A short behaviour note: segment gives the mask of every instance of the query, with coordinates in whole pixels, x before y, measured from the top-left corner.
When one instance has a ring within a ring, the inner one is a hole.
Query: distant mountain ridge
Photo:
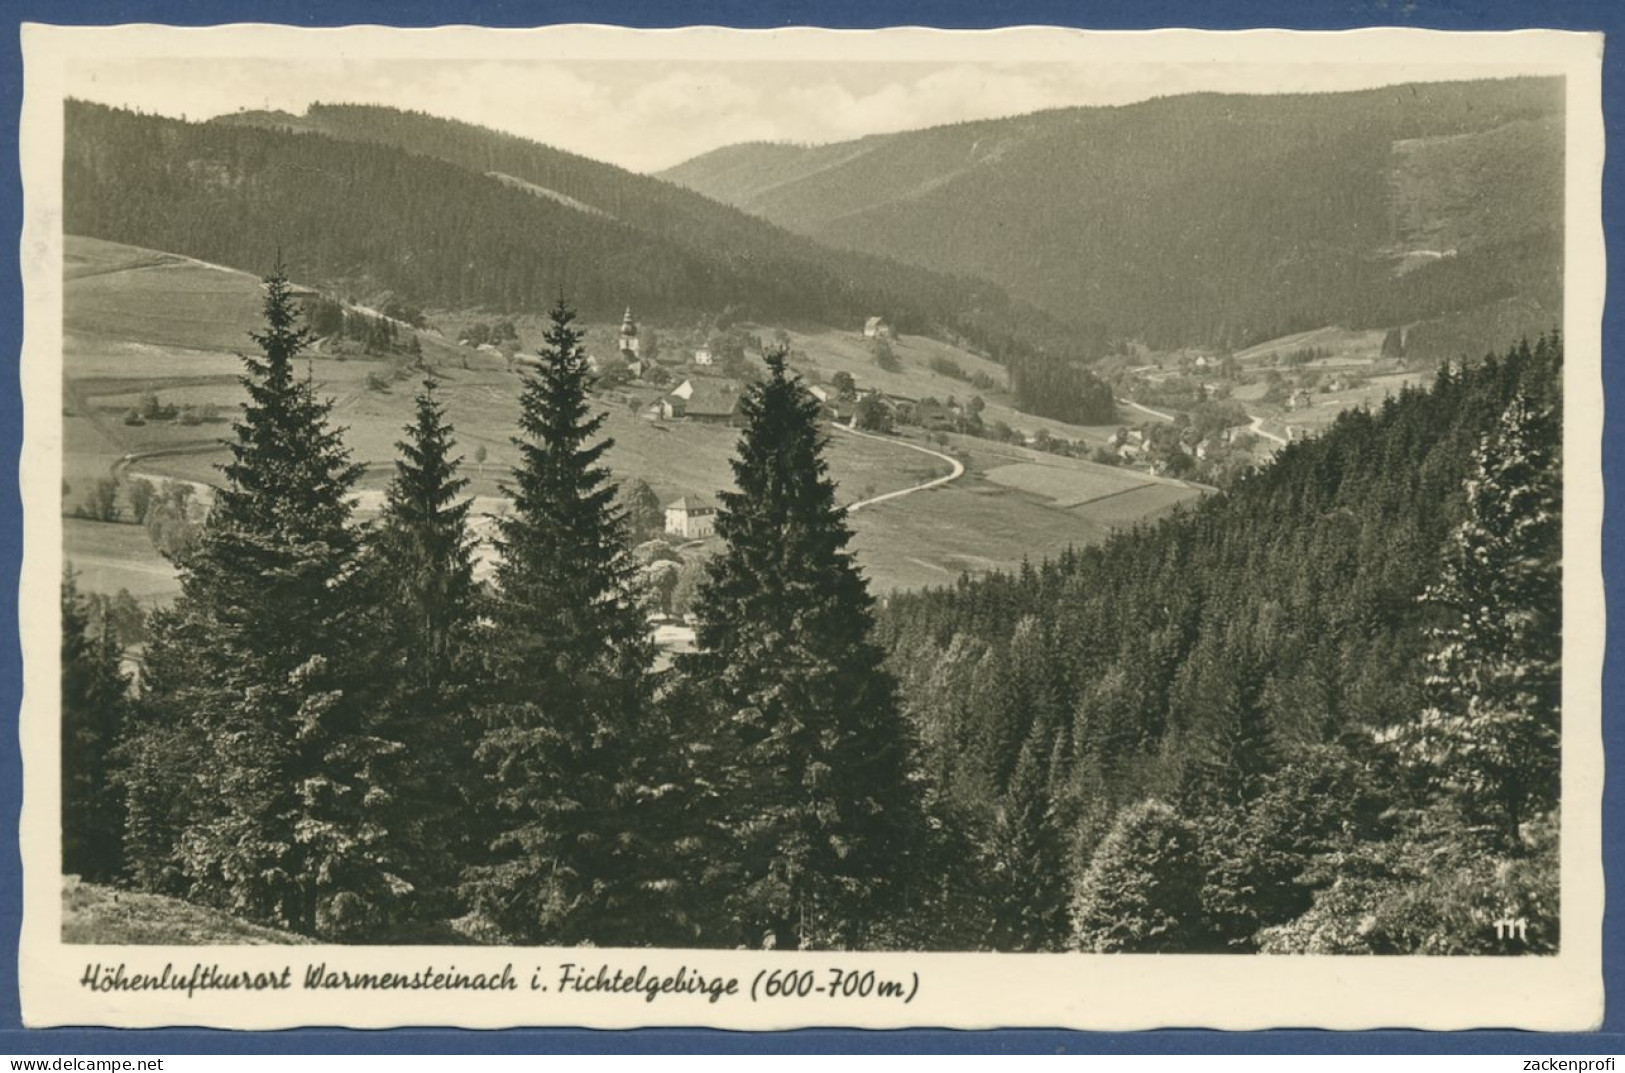
[[[1425,321],[1481,307],[1530,308],[1535,335],[1561,321],[1563,93],[1561,80],[1525,78],[1482,82],[1416,84],[1345,93],[1250,96],[1206,94],[1161,98],[1121,107],[1063,109],[807,147],[747,143],[718,149],[662,172],[661,176],[832,245],[987,278],[1062,319],[1161,345],[1248,343],[1327,323],[1378,328]]]
[[[363,294],[387,291],[426,307],[538,311],[563,294],[588,317],[616,317],[626,305],[667,320],[713,316],[858,327],[868,315],[885,314],[900,330],[963,339],[999,355],[1064,344],[1076,332],[989,284],[825,246],[671,184],[472,125],[382,107],[315,105],[303,116],[257,111],[194,124],[71,100],[66,113],[64,220],[67,232],[158,249],[261,272],[281,247],[301,277]]]

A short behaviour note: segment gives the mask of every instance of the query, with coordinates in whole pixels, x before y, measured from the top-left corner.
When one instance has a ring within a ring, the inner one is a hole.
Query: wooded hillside
[[[1241,346],[1324,324],[1385,329],[1515,300],[1521,312],[1515,331],[1538,334],[1560,323],[1564,149],[1561,81],[1537,79],[1399,85],[1361,92],[1288,95],[1185,95],[1117,107],[1075,108],[891,134],[826,146],[740,145],[717,150],[664,172],[663,176],[827,243],[987,278],[1069,322],[1158,346],[1209,345]],[[1440,352],[1474,356],[1517,335],[1479,335],[1458,322]]]
[[[296,124],[260,114],[225,122],[191,123],[70,101],[66,117],[64,225],[67,232],[174,252],[250,271],[264,271],[266,251],[281,247],[300,278],[364,298],[386,292],[421,307],[539,312],[564,292],[591,318],[608,320],[630,304],[641,313],[666,319],[711,316],[856,328],[870,315],[885,314],[901,331],[960,336],[999,355],[1040,345],[1059,351],[1074,335],[1037,310],[1009,300],[996,285],[956,278],[875,257],[835,251],[669,184],[477,127],[381,108],[329,107]]]

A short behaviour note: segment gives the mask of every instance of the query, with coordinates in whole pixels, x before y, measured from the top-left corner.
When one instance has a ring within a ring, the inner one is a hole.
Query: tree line
[[[300,933],[343,942],[471,941],[777,947],[907,945],[910,852],[922,823],[908,773],[912,748],[882,651],[870,638],[873,611],[825,465],[816,401],[771,353],[766,377],[741,399],[746,422],[718,530],[727,548],[712,561],[696,595],[701,650],[658,675],[616,488],[601,460],[611,445],[588,406],[589,370],[571,309],[556,305],[538,362],[525,373],[519,434],[493,581],[476,581],[461,463],[431,379],[419,392],[380,519],[358,525],[350,499],[360,470],[294,360],[311,340],[280,269],[268,281],[259,354],[244,358],[244,392],[220,492],[191,549],[175,557],[183,590],[173,606],[151,616],[138,693],[126,689],[115,629],[92,623],[71,579],[63,598],[64,869],[182,898]]]

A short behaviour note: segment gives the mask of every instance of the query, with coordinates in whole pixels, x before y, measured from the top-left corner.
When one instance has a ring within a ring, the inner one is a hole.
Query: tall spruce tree
[[[653,701],[652,644],[633,587],[634,570],[608,469],[600,463],[613,441],[599,435],[604,414],[589,415],[591,376],[572,311],[561,300],[553,310],[538,364],[525,374],[510,513],[501,521],[493,633],[487,643],[491,696],[480,754],[496,786],[492,861],[472,871],[464,889],[475,910],[512,940],[627,945],[665,942],[672,878],[663,872],[659,812],[669,781],[662,764],[670,736],[662,733]]]
[[[711,561],[698,601],[698,650],[681,664],[688,678],[708,697],[716,741],[706,781],[717,790],[717,822],[729,858],[719,893],[732,934],[717,936],[724,941],[797,948],[848,947],[865,941],[900,903],[916,829],[907,735],[880,648],[871,640],[872,600],[846,546],[851,537],[827,470],[817,402],[798,380],[787,377],[783,350],[766,355],[767,378],[745,391],[740,404],[746,424],[733,466],[738,490],[724,493],[716,527],[727,549]]]
[[[183,772],[198,782],[174,850],[174,865],[190,882],[190,895],[254,919],[333,938],[362,937],[388,914],[386,906],[405,892],[393,867],[371,784],[373,763],[391,747],[376,737],[357,673],[363,661],[354,585],[357,544],[350,494],[359,474],[308,379],[299,378],[294,362],[309,340],[280,262],[265,283],[265,327],[250,333],[262,355],[243,357],[245,400],[223,470],[226,477],[196,548],[179,562],[182,591],[173,614],[162,619],[154,642],[160,666],[151,703],[152,741],[177,748],[172,767],[149,754],[141,770]],[[142,870],[159,875],[165,862],[147,861]],[[136,787],[135,797],[151,802],[152,787]]]
[[[443,920],[455,914],[455,890],[464,867],[472,861],[482,796],[475,756],[478,734],[472,711],[474,678],[470,643],[478,609],[468,517],[473,502],[460,495],[469,482],[458,474],[451,429],[429,376],[415,399],[415,416],[397,447],[396,473],[388,489],[384,509],[369,543],[367,561],[368,600],[374,619],[367,635],[377,644],[370,671],[387,691],[378,704],[382,714],[381,736],[400,746],[378,760],[374,773],[403,880],[411,885],[414,896],[405,902],[416,922]]]
[[[988,946],[999,951],[1039,951],[1064,949],[1070,934],[1064,831],[1056,800],[1065,760],[1065,732],[1050,713],[1040,713],[1022,747],[1008,789],[998,802],[987,842]]]
[[[1264,701],[1267,680],[1262,659],[1245,650],[1217,648],[1194,656],[1193,661],[1205,663],[1204,688],[1206,693],[1196,711],[1200,721],[1190,748],[1191,754],[1184,773],[1183,803],[1191,815],[1210,815],[1214,809],[1245,809],[1265,791],[1268,779],[1280,765],[1280,756]]]
[[[107,617],[93,625],[71,569],[64,574],[61,598],[61,757],[62,865],[64,873],[104,882],[119,878],[123,870],[122,833],[124,826],[123,798],[116,784],[116,750],[124,729],[129,681],[119,668],[121,646]]]
[[[1429,704],[1406,738],[1409,754],[1444,798],[1503,850],[1519,850],[1521,824],[1558,803],[1560,762],[1562,614],[1561,551],[1560,416],[1554,399],[1514,397],[1493,431],[1481,437],[1466,486],[1466,514],[1446,546],[1442,576],[1423,596],[1448,616],[1434,631],[1425,690]],[[1560,365],[1561,344],[1543,339],[1536,357]]]

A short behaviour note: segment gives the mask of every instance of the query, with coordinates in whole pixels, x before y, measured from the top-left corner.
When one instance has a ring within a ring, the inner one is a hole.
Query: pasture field
[[[142,601],[167,601],[180,591],[174,567],[154,549],[144,527],[132,524],[106,523],[65,516],[63,523],[65,560],[77,572],[80,590],[87,592],[115,593],[122,589]]]
[[[259,281],[246,273],[211,267],[183,257],[70,235],[66,243],[64,329],[70,332],[111,338],[121,342],[151,344],[184,349],[228,351],[252,345],[246,332],[259,321],[261,294]]]
[[[951,436],[949,449],[966,464],[967,472],[959,481],[863,509],[849,520],[855,535],[851,547],[876,593],[953,583],[959,574],[1015,570],[1024,557],[1034,562],[1057,555],[1070,546],[1080,547],[1100,542],[1115,531],[1154,517],[1202,495],[1199,488],[1073,459],[1038,454],[1027,449],[957,435]],[[988,477],[1012,464],[1039,465],[1021,455],[1046,459],[1045,467],[1058,471],[1049,479],[1058,485],[1067,481],[1068,472],[1076,472],[1080,483],[1100,479],[1100,470],[1123,480],[1120,491],[1070,508],[1059,506],[1052,496],[1000,483]]]
[[[1330,352],[1330,358],[1318,360],[1309,367],[1342,366],[1367,364],[1380,358],[1385,331],[1380,329],[1368,330],[1353,330],[1331,325],[1268,340],[1237,352],[1234,357],[1245,365],[1268,364],[1279,355],[1285,355],[1307,348],[1313,348]]]
[[[1343,391],[1313,395],[1313,405],[1303,409],[1283,412],[1270,426],[1277,429],[1285,425],[1300,426],[1316,434],[1333,423],[1342,411],[1368,406],[1375,409],[1381,406],[1385,397],[1398,394],[1407,386],[1420,386],[1431,382],[1433,374],[1420,372],[1400,372],[1389,375],[1373,377],[1364,385]]]
[[[1093,500],[1073,509],[1073,513],[1086,515],[1091,522],[1105,527],[1109,532],[1129,528],[1138,523],[1151,521],[1179,505],[1191,503],[1200,495],[1199,490],[1171,481],[1149,483]]]
[[[1065,466],[1046,462],[1018,462],[997,466],[986,471],[985,476],[992,482],[1049,499],[1057,507],[1075,507],[1088,502],[1137,488],[1147,483],[1143,474],[1065,458],[1073,464]]]

